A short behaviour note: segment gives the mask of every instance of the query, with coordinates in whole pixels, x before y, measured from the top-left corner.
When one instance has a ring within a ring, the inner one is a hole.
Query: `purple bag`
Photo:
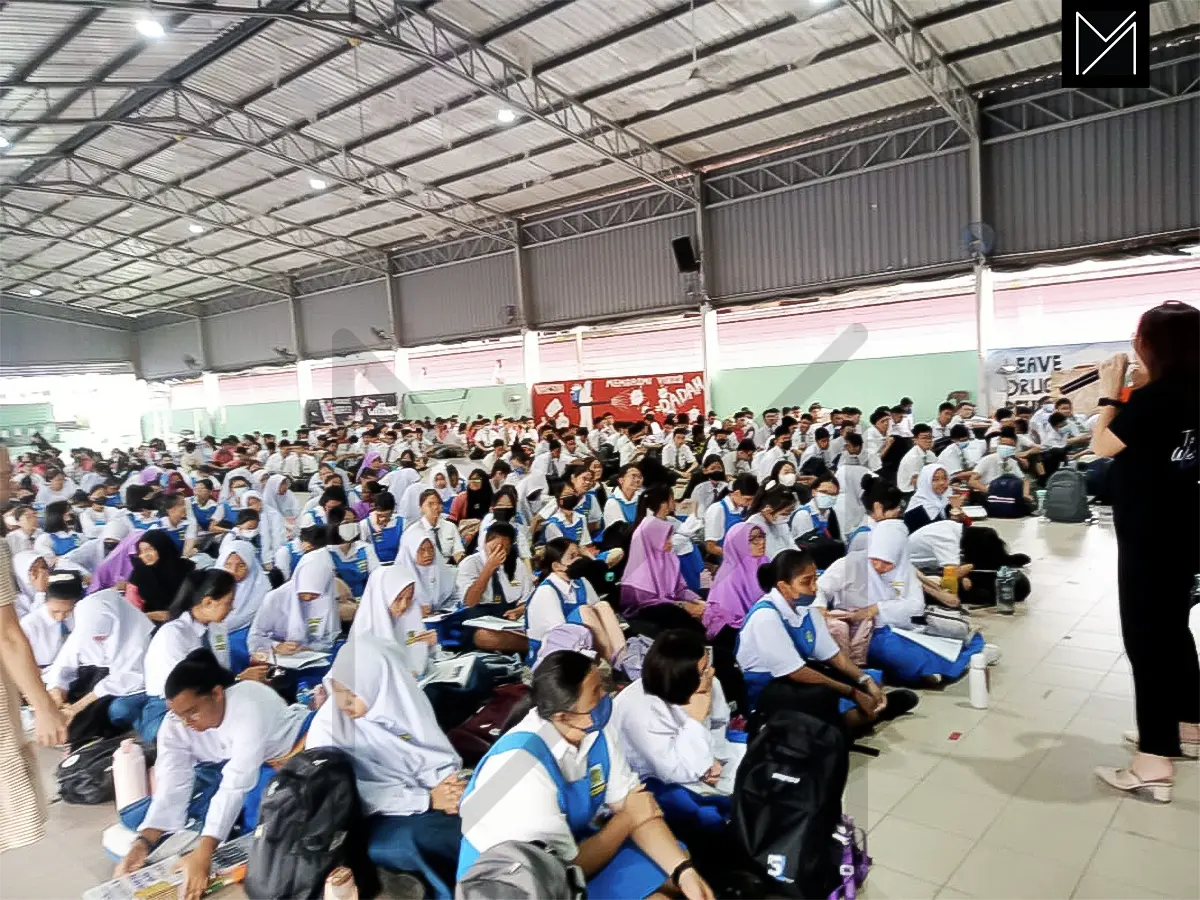
[[[564,623],[555,626],[548,631],[543,638],[533,666],[533,670],[551,653],[563,650],[581,652],[591,656],[595,656],[592,634],[586,626],[572,623]]]
[[[828,896],[828,900],[855,900],[858,889],[866,882],[872,862],[867,849],[867,838],[865,832],[856,828],[853,818],[844,814],[835,834],[836,839],[843,845],[842,860],[839,871],[843,882]]]

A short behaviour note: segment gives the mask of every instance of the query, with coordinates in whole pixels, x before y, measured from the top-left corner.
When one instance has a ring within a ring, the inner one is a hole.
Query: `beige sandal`
[[[1097,777],[1113,788],[1128,793],[1145,797],[1159,803],[1171,803],[1173,788],[1173,780],[1163,780],[1145,781],[1129,768],[1098,767],[1094,770]]]

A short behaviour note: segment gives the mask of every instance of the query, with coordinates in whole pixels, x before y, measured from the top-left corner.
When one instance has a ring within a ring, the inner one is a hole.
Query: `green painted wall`
[[[12,450],[22,450],[32,446],[30,439],[35,431],[51,442],[58,440],[59,436],[54,421],[53,407],[51,403],[0,404],[0,436]]]
[[[497,413],[516,416],[528,414],[530,406],[527,386],[521,383],[459,389],[418,391],[405,394],[403,400],[403,411],[406,418],[429,416],[433,418],[457,415],[462,419],[479,415],[490,417]]]
[[[303,424],[302,405],[297,401],[281,401],[223,407],[222,412],[221,436],[229,434],[239,435],[256,431],[278,434],[281,430],[285,429],[294,434],[297,428]]]
[[[914,398],[914,415],[917,421],[926,421],[936,414],[937,405],[952,391],[965,390],[975,393],[977,358],[973,351],[958,352],[801,365],[774,366],[720,371],[713,378],[711,407],[724,416],[744,405],[757,412],[770,406],[797,405],[806,408],[811,402],[820,401],[826,409],[853,404],[868,414],[879,405],[893,405],[904,395]]]

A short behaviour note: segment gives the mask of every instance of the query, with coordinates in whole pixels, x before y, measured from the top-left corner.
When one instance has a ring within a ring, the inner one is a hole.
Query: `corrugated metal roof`
[[[508,126],[496,121],[505,101],[487,96],[466,80],[393,47],[348,40],[355,28],[344,22],[311,27],[297,20],[272,20],[254,31],[239,16],[196,11],[160,40],[145,40],[133,27],[142,7],[106,11],[14,1],[0,8],[0,129],[13,144],[0,159],[0,179],[20,179],[31,164],[41,168],[34,180],[76,181],[87,194],[83,170],[53,160],[64,148],[86,159],[233,202],[285,226],[307,222],[380,248],[453,236],[444,221],[415,219],[403,208],[335,182],[314,189],[310,179],[343,161],[292,155],[285,160],[255,147],[261,136],[206,102],[177,108],[171,94],[144,102],[138,116],[205,116],[227,140],[198,136],[185,120],[157,134],[120,126],[83,131],[82,123],[115,108],[129,112],[132,85],[159,82],[173,71],[187,88],[245,110],[270,133],[291,127],[332,148],[426,185],[433,184],[506,213],[518,213],[629,184],[630,172],[551,126],[521,114]],[[929,98],[846,4],[783,0],[643,0],[613,4],[604,0],[439,0],[429,13],[487,43],[490,49],[691,165],[773,144]],[[1062,17],[1060,0],[897,0],[969,83],[990,83],[1057,63],[1062,49],[1052,26]],[[213,227],[198,236],[187,227],[195,201],[181,201],[175,216],[98,197],[41,194],[0,186],[11,198],[6,221],[36,227],[35,212],[129,236],[113,248],[136,254],[173,246],[237,266],[294,273],[324,260],[310,253]],[[14,236],[0,242],[2,260],[126,280],[152,275],[138,289],[174,287],[173,294],[229,291],[230,284],[166,265],[169,256],[139,261],[70,244]],[[1200,25],[1200,1],[1160,0],[1151,6],[1154,33]],[[260,0],[222,0],[221,9],[262,7]],[[346,11],[347,0],[328,0],[321,12]],[[146,186],[148,200],[177,203]]]

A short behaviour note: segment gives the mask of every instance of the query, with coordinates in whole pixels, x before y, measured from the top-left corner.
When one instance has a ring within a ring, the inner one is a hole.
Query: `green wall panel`
[[[433,418],[457,415],[462,419],[479,415],[490,417],[497,413],[516,416],[528,414],[530,405],[527,385],[520,383],[460,389],[450,389],[408,392],[403,399],[403,410],[405,418],[415,418],[427,415]]]
[[[296,431],[303,423],[302,405],[297,401],[281,401],[222,407],[223,418],[220,437],[229,434],[239,435],[256,431],[278,434],[281,430],[286,429],[294,435]]]
[[[963,390],[975,393],[977,358],[972,351],[799,365],[773,366],[720,371],[713,378],[711,407],[724,416],[745,405],[756,412],[771,406],[798,405],[805,407],[818,400],[826,409],[849,405],[857,406],[867,415],[878,405],[892,405],[905,395],[914,398],[914,414],[917,421],[926,421],[936,414],[937,405],[952,391]]]

